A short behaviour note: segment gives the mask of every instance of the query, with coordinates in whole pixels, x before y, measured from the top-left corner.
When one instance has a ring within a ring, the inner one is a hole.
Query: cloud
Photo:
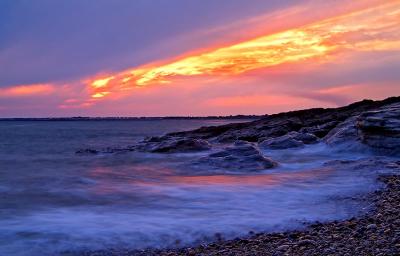
[[[49,84],[34,84],[32,85],[22,85],[14,86],[6,88],[0,88],[0,98],[3,97],[11,98],[14,97],[26,97],[39,96],[48,95],[54,92],[55,91],[55,87],[53,85]]]
[[[346,51],[387,51],[400,49],[400,33],[398,32],[400,7],[400,3],[392,3],[388,4],[382,4],[324,20],[300,27],[273,34],[269,34],[239,43],[213,49],[208,51],[182,57],[162,63],[150,64],[116,73],[112,73],[105,77],[89,79],[88,87],[92,92],[92,98],[102,98],[120,91],[126,91],[136,86],[145,86],[155,84],[168,84],[185,77],[198,76],[236,76],[250,71],[263,69],[293,62],[305,62],[309,60],[316,62],[332,62],[337,55]],[[382,13],[387,13],[383,18]]]
[[[73,0],[60,3],[52,0],[40,0],[40,4],[32,1],[23,1],[5,0],[0,2],[0,86],[7,86],[23,84],[75,81],[102,71],[117,71],[158,59],[170,57],[198,46],[207,42],[210,38],[198,38],[194,41],[184,40],[177,44],[174,39],[193,32],[251,17],[280,8],[284,8],[296,1],[292,0],[285,1],[275,0],[266,1],[262,0],[253,0],[251,5],[245,0],[234,0],[224,1],[207,0],[197,1],[175,0],[168,1],[162,0],[126,0],[110,1],[106,0],[86,1]],[[165,45],[169,41],[175,42]]]
[[[33,29],[31,35],[10,30],[13,40],[0,41],[0,98],[0,116],[19,116],[124,115],[129,116],[263,114],[310,107],[334,107],[365,98],[377,99],[399,94],[400,37],[399,2],[369,1],[313,1],[307,2],[259,1],[252,8],[248,7],[242,12],[224,10],[231,4],[237,7],[250,6],[247,1],[232,0],[228,2],[204,1],[211,20],[202,21],[204,14],[195,14],[198,3],[189,8],[186,18],[179,17],[170,22],[163,22],[164,18],[176,16],[176,1],[172,1],[166,12],[148,10],[153,5],[146,2],[122,2],[109,5],[105,0],[96,8],[86,3],[65,3],[66,11],[78,8],[76,21],[66,24],[65,15],[61,9],[52,13],[55,4],[44,5],[43,10],[26,8],[29,15],[18,21],[20,28],[27,23],[32,23],[32,13],[50,12],[56,26],[50,26],[46,19],[36,20],[43,31]],[[136,4],[140,7],[134,12],[144,12],[128,27],[122,24],[131,24],[129,9]],[[120,10],[128,8],[115,16],[109,10]],[[191,23],[179,27],[182,19]],[[223,17],[217,17],[222,11],[229,12]],[[131,30],[135,22],[142,26]],[[10,26],[3,22],[0,28]],[[46,89],[42,85],[51,86]]]

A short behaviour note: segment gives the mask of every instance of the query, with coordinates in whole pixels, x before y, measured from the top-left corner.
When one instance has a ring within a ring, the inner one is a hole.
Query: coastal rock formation
[[[277,164],[270,159],[264,156],[254,144],[246,142],[239,141],[230,146],[225,148],[219,152],[213,153],[206,157],[201,158],[198,162],[204,165],[219,168],[231,171],[239,171],[243,170],[248,171],[258,171],[267,169],[275,167]]]
[[[400,97],[393,97],[382,101],[364,100],[344,107],[327,109],[319,108],[281,113],[267,116],[261,119],[250,122],[229,124],[218,126],[203,127],[190,131],[170,133],[162,136],[148,138],[137,144],[124,148],[102,150],[92,149],[80,150],[76,153],[83,154],[110,153],[136,151],[160,153],[179,153],[204,151],[213,148],[229,147],[236,148],[233,144],[237,141],[249,142],[257,144],[262,148],[274,150],[301,147],[305,144],[317,143],[321,141],[339,149],[356,150],[372,149],[391,154],[399,154],[400,149]]]
[[[83,154],[110,153],[136,151],[159,153],[175,153],[196,152],[208,150],[214,147],[217,148],[226,147],[226,152],[231,152],[227,158],[234,162],[240,156],[232,151],[240,151],[257,145],[262,148],[274,150],[301,147],[305,144],[311,144],[321,141],[333,147],[349,150],[373,150],[391,154],[399,154],[400,150],[400,97],[393,97],[382,101],[364,100],[344,107],[328,109],[319,108],[289,112],[266,116],[262,119],[244,123],[237,123],[218,126],[202,127],[196,130],[171,133],[162,136],[148,138],[139,143],[126,148],[100,150],[92,149],[80,150],[76,153]],[[236,141],[250,142],[255,144],[238,147]]]
[[[327,109],[319,108],[281,113],[267,116],[264,118],[250,122],[230,124],[219,126],[202,127],[198,129],[190,131],[171,133],[167,136],[176,137],[193,138],[206,140],[213,143],[232,143],[238,140],[253,142],[262,142],[269,139],[283,136],[291,132],[298,132],[301,134],[310,134],[315,136],[320,139],[325,137],[334,129],[351,117],[359,116],[364,112],[376,110],[376,109],[400,102],[400,97],[393,97],[382,101],[364,100],[344,107]]]
[[[359,131],[360,140],[365,144],[375,149],[379,149],[384,150],[390,153],[396,154],[400,154],[400,103],[396,103],[398,104],[393,104],[386,107],[382,107],[375,111],[369,111],[361,114],[357,121],[357,127]]]
[[[372,111],[367,111],[357,116],[350,117],[344,122],[340,124],[330,132],[324,139],[326,143],[332,146],[336,146],[342,144],[351,144],[351,148],[357,145],[362,145],[367,146],[373,150],[377,150],[383,153],[396,154],[400,154],[400,103],[396,103],[376,109]]]

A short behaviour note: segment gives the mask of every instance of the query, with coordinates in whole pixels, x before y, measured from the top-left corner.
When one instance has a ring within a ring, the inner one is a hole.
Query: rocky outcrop
[[[229,124],[220,126],[202,127],[198,129],[190,131],[171,133],[160,137],[156,137],[143,141],[137,148],[144,151],[161,153],[190,152],[206,150],[211,148],[211,145],[220,145],[231,144],[237,141],[243,141],[255,143],[260,143],[260,147],[268,149],[282,149],[300,147],[306,144],[311,144],[317,142],[321,139],[330,145],[335,145],[352,142],[379,147],[375,138],[378,135],[373,131],[379,123],[373,123],[371,113],[380,108],[385,108],[390,105],[396,104],[400,104],[400,97],[394,97],[381,101],[364,100],[341,108],[324,109],[319,108],[282,113],[268,116],[262,119],[251,122],[243,123]],[[389,146],[392,148],[397,145],[396,136],[393,129],[389,127],[398,125],[395,121],[386,123],[385,134],[392,133],[391,137],[386,135],[385,139],[389,140]],[[394,109],[387,109],[390,113]],[[394,114],[391,119],[396,118]],[[379,118],[389,118],[389,116]],[[382,116],[382,112],[378,115]]]
[[[361,114],[357,121],[356,125],[359,132],[359,137],[361,142],[375,149],[379,149],[387,151],[394,154],[400,154],[400,103],[396,103],[398,104],[393,104],[386,107],[383,107],[375,111],[369,111]]]
[[[340,124],[330,132],[324,139],[326,143],[332,146],[342,145],[340,144],[362,145],[367,146],[372,149],[380,151],[381,153],[398,154],[400,153],[400,103],[396,103],[376,109],[372,111],[367,111],[359,115],[349,118],[344,122]]]
[[[139,151],[159,153],[179,153],[203,151],[216,147],[225,147],[239,141],[259,143],[261,148],[270,149],[283,149],[301,147],[305,144],[312,144],[321,140],[331,146],[344,145],[352,145],[346,149],[351,150],[360,145],[379,150],[383,149],[387,152],[398,154],[400,142],[399,132],[400,128],[400,97],[394,97],[381,101],[364,100],[344,107],[327,109],[317,108],[270,115],[255,121],[243,123],[237,123],[218,126],[203,127],[190,131],[170,133],[159,137],[152,137],[125,149],[108,149],[107,151],[83,150],[76,152],[82,154],[111,153],[118,152]],[[227,151],[234,150],[227,147]]]
[[[230,146],[223,149],[218,152],[214,153],[200,159],[199,162],[202,166],[217,168],[226,170],[231,171],[258,171],[267,169],[275,167],[277,164],[270,159],[264,156],[254,144],[246,142],[239,141]]]
[[[168,134],[169,136],[178,137],[197,138],[219,143],[232,143],[237,140],[241,140],[251,142],[261,142],[271,138],[283,136],[293,131],[303,133],[307,133],[312,134],[319,138],[323,138],[337,126],[346,120],[351,117],[358,116],[362,113],[395,103],[400,102],[400,97],[394,97],[381,101],[366,100],[343,107],[326,109],[319,108],[282,113],[271,115],[256,121],[244,123],[229,124],[220,126],[203,127],[195,130]]]

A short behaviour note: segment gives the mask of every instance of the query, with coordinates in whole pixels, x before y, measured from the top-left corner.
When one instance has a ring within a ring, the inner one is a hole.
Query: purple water
[[[337,169],[323,164],[327,161],[337,159],[357,159],[365,156],[331,151],[320,143],[300,150],[263,151],[269,156],[281,163],[280,168],[254,173],[225,174],[208,169],[199,173],[189,164],[206,153],[186,154],[150,154],[133,152],[129,153],[96,155],[76,155],[74,151],[84,148],[122,147],[130,145],[146,136],[163,134],[167,132],[191,129],[207,125],[216,125],[232,122],[232,120],[161,120],[157,121],[118,121],[28,122],[22,121],[0,122],[0,255],[56,255],[66,251],[94,250],[109,248],[135,248],[181,246],[212,241],[219,232],[225,239],[245,235],[249,232],[273,231],[301,227],[303,221],[322,221],[345,218],[366,210],[365,205],[350,198],[377,189],[374,171]]]

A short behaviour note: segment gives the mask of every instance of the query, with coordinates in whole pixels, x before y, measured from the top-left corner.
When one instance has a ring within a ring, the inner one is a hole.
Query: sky
[[[59,0],[0,0],[0,117],[119,116],[192,116],[254,114],[268,114],[297,109],[316,107],[336,107],[364,99],[382,99],[400,94],[400,1],[382,0],[334,0],[330,1],[318,0],[218,0],[189,1],[185,0]]]

